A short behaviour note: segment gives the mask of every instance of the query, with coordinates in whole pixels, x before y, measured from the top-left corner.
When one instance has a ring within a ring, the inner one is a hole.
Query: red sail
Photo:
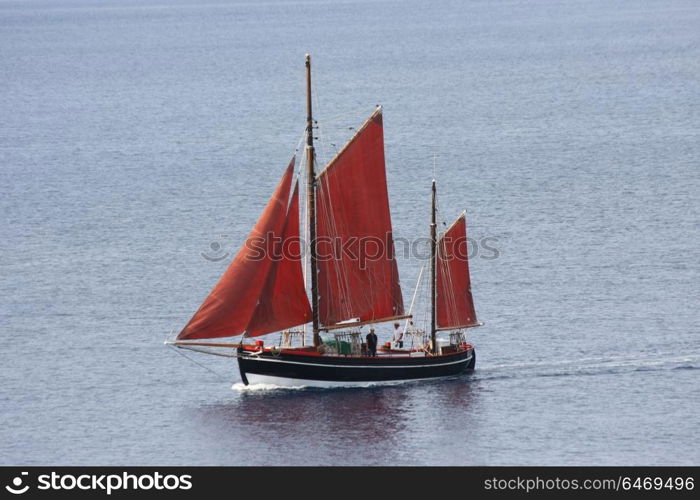
[[[284,227],[294,166],[293,158],[277,188],[243,246],[206,299],[178,336],[177,340],[226,337],[238,335],[245,331],[254,313],[273,262],[268,250],[274,237],[282,234]]]
[[[455,222],[440,238],[437,245],[437,251],[436,272],[437,276],[436,319],[439,328],[462,328],[476,325],[477,321],[471,292],[468,262],[468,248],[466,234],[465,214],[462,214]]]
[[[327,327],[342,321],[357,318],[361,321],[390,318],[403,314],[404,310],[397,265],[395,258],[384,161],[383,126],[381,109],[377,109],[348,143],[317,177],[317,233],[319,312],[320,322]]]
[[[257,336],[310,322],[312,315],[305,287],[301,263],[302,254],[299,233],[299,205],[298,186],[295,187],[288,210],[282,240],[275,248],[274,261],[261,295],[260,300],[246,332],[247,337]]]

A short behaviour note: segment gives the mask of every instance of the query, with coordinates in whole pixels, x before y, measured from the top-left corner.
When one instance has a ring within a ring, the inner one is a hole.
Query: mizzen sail
[[[294,169],[294,158],[293,158],[257,223],[249,235],[245,243],[200,307],[178,336],[177,340],[227,337],[239,335],[246,331],[257,308],[274,262],[270,250],[275,240],[282,236],[287,216],[290,190]]]
[[[471,291],[468,261],[468,251],[465,214],[463,213],[439,239],[437,245],[436,279],[437,283],[436,312],[437,325],[439,329],[460,328],[465,328],[478,325]]]
[[[316,197],[319,309],[320,323],[326,327],[355,318],[361,321],[390,319],[404,314],[403,302],[394,250],[385,168],[382,112],[379,107],[345,146],[318,176]]]

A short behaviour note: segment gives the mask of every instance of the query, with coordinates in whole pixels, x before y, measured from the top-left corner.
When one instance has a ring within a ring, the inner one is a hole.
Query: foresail
[[[177,337],[178,340],[229,337],[244,333],[254,314],[273,263],[269,249],[276,237],[282,237],[287,213],[295,160],[293,157],[279,184],[245,243],[200,307]]]
[[[468,248],[466,234],[466,221],[464,212],[440,238],[437,246],[436,279],[437,283],[436,312],[437,325],[439,329],[462,328],[478,325],[471,292],[468,259]]]
[[[404,309],[394,248],[385,170],[382,113],[379,107],[355,135],[318,176],[316,198],[319,307],[321,325],[329,326],[355,318],[361,321],[398,316],[404,314]]]
[[[305,286],[301,262],[302,254],[299,230],[299,199],[297,182],[294,189],[287,213],[282,239],[274,250],[274,261],[254,314],[246,330],[246,337],[258,336],[300,325],[311,321],[312,314]]]

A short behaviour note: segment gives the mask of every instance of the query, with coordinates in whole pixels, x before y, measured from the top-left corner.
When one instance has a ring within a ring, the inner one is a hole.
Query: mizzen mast
[[[309,54],[306,54],[307,106],[307,125],[306,129],[307,139],[307,144],[306,148],[307,156],[307,205],[309,233],[311,287],[311,298],[313,342],[314,346],[318,347],[321,343],[319,331],[318,286],[317,256],[316,237],[316,215],[315,188],[316,178],[314,168],[315,151],[313,140],[313,123],[312,106],[311,83],[311,59]]]
[[[430,271],[431,293],[431,327],[430,325],[432,351],[434,354],[438,352],[436,338],[436,266],[437,252],[436,223],[436,182],[433,178],[432,185],[432,194],[431,215],[430,234],[431,266]]]

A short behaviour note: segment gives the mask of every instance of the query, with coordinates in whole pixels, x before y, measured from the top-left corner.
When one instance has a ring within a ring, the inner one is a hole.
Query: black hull
[[[445,355],[416,357],[402,356],[355,357],[335,356],[320,356],[313,353],[296,352],[290,350],[275,354],[268,352],[253,354],[240,350],[238,361],[242,380],[245,385],[258,382],[280,382],[285,385],[310,385],[359,384],[444,377],[458,375],[474,368],[475,364],[474,348]]]

